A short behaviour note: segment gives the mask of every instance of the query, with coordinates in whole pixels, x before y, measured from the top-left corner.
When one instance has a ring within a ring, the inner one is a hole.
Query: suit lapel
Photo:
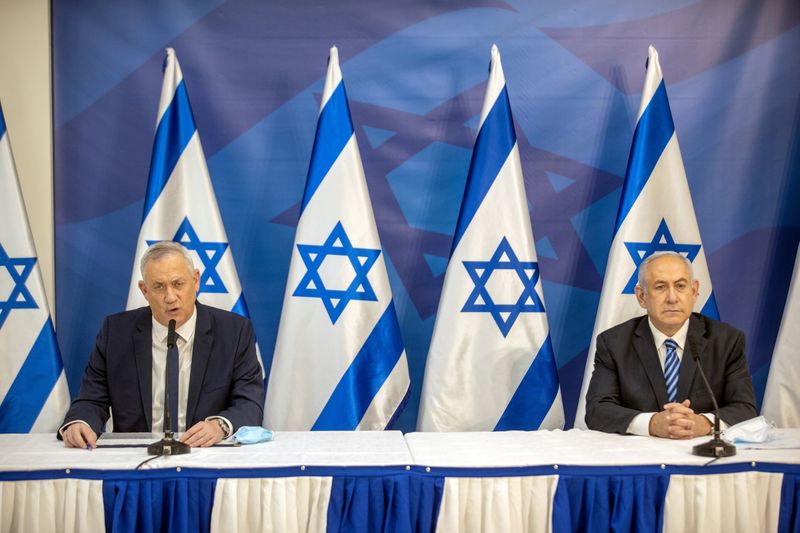
[[[686,344],[681,360],[681,364],[678,383],[678,400],[687,399],[692,388],[697,370],[697,365],[693,356],[692,350],[696,349],[701,360],[708,341],[705,337],[705,325],[694,314],[690,318]]]
[[[148,309],[146,312],[142,312],[137,320],[136,329],[133,340],[134,344],[134,352],[141,402],[147,425],[152,431],[156,431],[152,426],[152,316]]]
[[[634,347],[651,384],[658,406],[659,412],[662,406],[668,402],[666,386],[664,375],[656,348],[654,339],[650,330],[648,321],[646,315],[639,323],[634,334]]]
[[[186,415],[187,430],[191,425],[200,395],[213,344],[212,323],[212,318],[206,307],[198,302],[196,306],[197,318],[192,356],[189,390]]]

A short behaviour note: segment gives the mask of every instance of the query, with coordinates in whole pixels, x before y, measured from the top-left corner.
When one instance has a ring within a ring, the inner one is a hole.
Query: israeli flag
[[[55,432],[63,419],[70,402],[68,387],[45,293],[37,257],[19,184],[3,112],[0,107],[0,433]]]
[[[155,242],[169,240],[181,243],[193,256],[195,266],[200,270],[200,287],[197,296],[202,303],[250,317],[214,192],[180,66],[173,49],[168,48],[165,62],[164,75],[141,228],[138,238],[126,309],[132,309],[148,305],[137,285],[141,278],[139,263],[144,251]]]
[[[762,414],[779,427],[788,428],[800,428],[800,392],[797,387],[800,382],[800,331],[797,326],[800,322],[800,247],[798,247],[795,264],[782,319],[771,362],[762,408]]]
[[[403,404],[410,385],[408,366],[387,274],[347,100],[336,47],[331,47],[317,127],[293,250],[265,404],[265,426],[279,430],[382,430],[389,426]]]
[[[609,328],[645,313],[637,302],[634,292],[639,265],[647,257],[657,252],[670,251],[684,255],[692,264],[694,278],[699,281],[699,294],[695,310],[717,320],[719,316],[678,142],[656,48],[649,46],[647,71],[614,232],[585,370],[574,426],[585,429],[585,397],[594,367],[594,358],[597,335]]]
[[[551,429],[563,427],[564,417],[557,372],[542,290],[541,275],[536,254],[515,131],[499,51],[493,45],[488,84],[466,185],[427,360],[417,428],[422,431],[471,431]]]

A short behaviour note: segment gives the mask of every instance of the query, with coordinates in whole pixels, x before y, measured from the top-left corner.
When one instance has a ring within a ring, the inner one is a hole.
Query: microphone
[[[168,324],[167,347],[169,349],[174,348],[176,344],[177,336],[175,329],[176,329],[176,321],[173,319],[171,319]]]
[[[708,442],[694,446],[693,451],[694,455],[719,458],[720,457],[728,457],[736,455],[736,447],[721,438],[720,423],[719,406],[712,389],[703,370],[695,344],[692,339],[688,339],[692,355],[699,371],[704,385],[712,400],[715,416],[713,428],[713,438]]]
[[[177,353],[172,353],[177,350],[176,345],[177,336],[176,331],[176,321],[172,319],[168,322],[167,349],[167,359],[165,368],[164,411],[163,422],[164,438],[148,446],[147,450],[149,455],[176,455],[190,453],[190,447],[185,443],[175,440],[173,436],[170,403],[171,394],[177,394],[177,391],[170,391],[170,366],[169,362],[171,354],[177,361]]]

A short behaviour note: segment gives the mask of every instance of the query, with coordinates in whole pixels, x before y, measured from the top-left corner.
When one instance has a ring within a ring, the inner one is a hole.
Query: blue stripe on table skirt
[[[403,465],[381,466],[299,466],[236,468],[207,468],[181,467],[178,473],[174,467],[137,470],[121,469],[105,470],[72,468],[67,469],[0,471],[0,481],[34,480],[72,478],[85,479],[100,479],[106,481],[133,480],[166,480],[178,478],[200,479],[281,477],[292,476],[368,476],[417,475],[425,477],[496,477],[530,475],[549,475],[556,474],[578,476],[604,476],[662,474],[702,475],[707,474],[720,474],[753,471],[800,475],[800,464],[757,462],[740,462],[727,464],[715,464],[710,466],[652,465],[626,466],[598,466],[560,465],[557,469],[552,465],[513,467],[494,467],[460,468],[413,465],[408,469]]]
[[[216,479],[200,478],[180,478],[167,480],[161,479],[107,480],[103,482],[103,492],[106,528],[106,532],[154,532],[167,531],[174,533],[208,532],[216,483]]]
[[[637,475],[597,476],[565,475],[561,472],[554,499],[553,512],[553,532],[590,531],[632,531],[650,532],[662,530],[665,498],[669,482],[669,475]]]
[[[669,475],[578,476],[560,474],[553,504],[553,531],[557,533],[563,531],[661,531],[664,520],[664,502],[669,484]]]
[[[356,476],[337,476],[333,479],[327,517],[327,531],[332,532],[358,532],[362,531],[379,532],[434,532],[443,493],[444,477],[424,477],[411,475],[407,472],[402,474],[386,476],[380,478]]]
[[[796,532],[800,531],[800,474],[796,473],[784,473],[783,478],[779,515],[778,532]]]

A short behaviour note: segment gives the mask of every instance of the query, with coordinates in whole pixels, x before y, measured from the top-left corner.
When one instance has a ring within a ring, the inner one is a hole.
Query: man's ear
[[[637,301],[641,307],[646,309],[646,295],[644,290],[637,284],[634,289]]]
[[[147,288],[145,283],[143,280],[139,280],[138,284],[138,288],[139,288],[142,294],[142,295],[146,297],[147,292]]]

